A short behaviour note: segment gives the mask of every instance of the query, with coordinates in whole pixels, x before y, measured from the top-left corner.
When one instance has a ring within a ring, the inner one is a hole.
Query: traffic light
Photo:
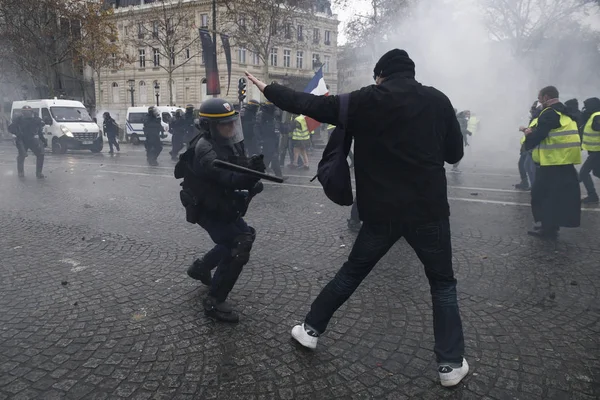
[[[240,103],[242,103],[246,97],[247,88],[247,82],[245,78],[240,78],[238,82],[238,98]]]

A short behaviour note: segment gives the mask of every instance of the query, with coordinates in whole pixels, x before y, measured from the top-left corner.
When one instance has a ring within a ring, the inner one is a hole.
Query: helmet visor
[[[211,136],[220,144],[227,145],[233,145],[242,142],[244,138],[241,121],[238,113],[237,113],[229,117],[216,120],[210,121]]]

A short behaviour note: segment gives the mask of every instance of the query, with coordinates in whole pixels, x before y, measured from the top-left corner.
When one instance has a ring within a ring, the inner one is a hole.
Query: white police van
[[[143,130],[143,125],[148,112],[148,106],[129,107],[127,111],[126,124],[126,137],[127,141],[135,145],[139,144],[143,141],[145,141],[145,136]],[[169,124],[173,118],[177,109],[181,109],[180,107],[166,106],[155,106],[161,116],[161,122],[165,132],[166,137],[161,140],[164,143],[172,143],[172,136],[169,130]]]
[[[22,108],[26,105],[30,106],[35,115],[41,118],[45,124],[44,135],[53,153],[66,153],[68,149],[77,150],[89,150],[95,153],[100,152],[104,146],[99,126],[95,123],[82,103],[78,101],[57,99],[49,99],[14,101],[12,105],[11,120],[22,114]]]

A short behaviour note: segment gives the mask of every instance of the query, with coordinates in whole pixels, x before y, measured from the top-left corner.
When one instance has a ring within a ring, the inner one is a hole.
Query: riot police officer
[[[279,161],[279,156],[278,152],[279,148],[279,127],[279,111],[273,103],[267,101],[264,105],[262,105],[257,116],[257,122],[260,129],[263,145],[264,162],[266,166],[271,168],[277,177],[283,177]]]
[[[24,177],[24,161],[29,149],[36,155],[36,175],[39,180],[45,178],[42,172],[44,160],[44,149],[47,145],[47,141],[43,135],[43,131],[44,123],[39,117],[35,116],[30,106],[26,105],[22,107],[22,115],[15,118],[11,125],[8,128],[9,132],[16,136],[15,143],[18,150],[17,163],[18,177]]]
[[[159,166],[157,159],[163,148],[161,138],[164,137],[164,130],[158,110],[153,106],[148,108],[148,113],[144,122],[143,129],[145,137],[145,145],[148,164],[152,166]]]
[[[103,117],[103,126],[104,134],[108,140],[110,149],[109,154],[114,154],[113,145],[119,153],[120,152],[120,148],[119,144],[117,140],[118,132],[118,125],[114,119],[111,116],[109,112],[104,112]]]
[[[215,98],[204,101],[200,108],[199,133],[191,142],[188,149],[181,157],[175,168],[175,177],[184,179],[181,185],[183,189],[180,193],[181,200],[186,210],[186,221],[198,224],[207,231],[216,246],[201,258],[196,260],[187,271],[190,277],[210,286],[209,294],[203,301],[204,311],[206,315],[217,320],[228,322],[238,322],[239,318],[232,308],[226,301],[244,266],[248,261],[256,233],[243,219],[251,198],[262,190],[262,183],[255,177],[214,167],[212,162],[217,159],[235,163],[262,172],[266,169],[261,156],[245,157],[243,137],[239,115],[230,103],[222,99]],[[217,269],[211,278],[211,270],[216,267]]]
[[[241,114],[242,125],[244,134],[244,141],[247,152],[250,155],[260,154],[259,137],[257,134],[256,123],[257,113],[259,109],[259,103],[255,100],[251,100],[243,107]]]
[[[172,160],[175,161],[178,159],[178,153],[180,152],[184,145],[185,128],[184,123],[184,111],[181,109],[176,110],[174,119],[170,122],[170,131],[172,135],[172,149],[170,153]]]
[[[196,121],[196,117],[194,113],[194,106],[191,104],[187,104],[185,110],[183,126],[184,135],[183,142],[188,144],[198,133],[195,125]]]

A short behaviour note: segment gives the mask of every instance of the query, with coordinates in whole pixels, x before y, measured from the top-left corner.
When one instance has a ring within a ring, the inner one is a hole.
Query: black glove
[[[261,153],[261,155],[255,155],[251,157],[248,161],[248,168],[249,168],[256,171],[264,173],[266,169],[266,167],[263,161],[264,157]]]

